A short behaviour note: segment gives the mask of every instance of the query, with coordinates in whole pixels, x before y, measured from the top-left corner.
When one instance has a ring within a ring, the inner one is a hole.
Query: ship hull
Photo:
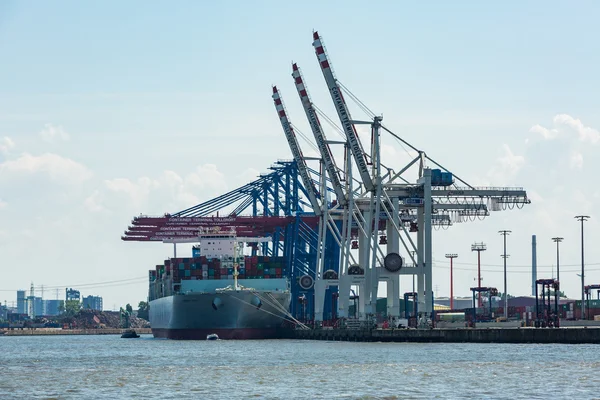
[[[183,340],[205,340],[207,335],[215,333],[222,339],[264,339],[277,338],[285,316],[283,310],[288,310],[291,296],[289,292],[274,291],[270,292],[230,291],[217,293],[188,293],[184,295],[175,295],[163,297],[150,302],[150,322],[154,337]]]

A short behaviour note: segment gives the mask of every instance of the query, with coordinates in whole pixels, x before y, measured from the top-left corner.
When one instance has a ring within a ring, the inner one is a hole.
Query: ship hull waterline
[[[284,310],[289,310],[291,296],[289,292],[276,291],[262,292],[238,291],[225,291],[213,293],[195,293],[179,294],[160,298],[150,302],[150,323],[154,337],[181,340],[206,340],[206,336],[214,333],[218,335],[220,339],[270,339],[277,338],[281,331],[282,322],[286,319]]]

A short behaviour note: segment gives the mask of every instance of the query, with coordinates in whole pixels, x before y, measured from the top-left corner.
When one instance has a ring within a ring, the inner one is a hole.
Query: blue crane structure
[[[316,270],[318,239],[318,220],[310,204],[302,199],[307,197],[307,191],[300,179],[296,161],[279,160],[272,165],[269,173],[261,174],[256,180],[214,198],[180,211],[159,217],[141,216],[135,217],[122,239],[126,241],[139,241],[186,242],[194,240],[195,230],[164,230],[169,221],[185,228],[200,226],[206,223],[235,226],[237,231],[247,237],[257,237],[272,236],[271,242],[250,243],[252,255],[283,256],[286,261],[288,277],[291,285],[292,299],[290,311],[295,318],[309,320],[313,319],[314,299],[314,288],[312,284],[316,279]],[[338,272],[339,258],[339,245],[331,239],[326,241],[325,258],[326,268]],[[335,303],[329,301],[325,308],[325,314],[331,318],[335,316]],[[329,298],[335,299],[337,292],[333,288],[328,292]],[[301,286],[300,277],[310,276],[312,282],[303,281]],[[318,172],[309,168],[311,175],[318,179]],[[209,217],[216,214],[226,217]]]

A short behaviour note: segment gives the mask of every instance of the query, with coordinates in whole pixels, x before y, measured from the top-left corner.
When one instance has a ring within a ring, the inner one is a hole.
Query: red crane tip
[[[273,93],[277,93],[277,88],[278,87],[274,86],[271,88],[273,89]]]
[[[295,63],[294,62],[292,66],[294,71],[298,70],[297,64]]]
[[[319,36],[318,31],[314,31],[316,32],[313,32],[313,39],[315,40],[319,39]]]

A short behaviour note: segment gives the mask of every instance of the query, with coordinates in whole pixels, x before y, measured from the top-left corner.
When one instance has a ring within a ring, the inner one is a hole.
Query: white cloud
[[[15,147],[15,143],[11,138],[7,137],[3,137],[0,141],[0,154],[7,155],[10,151],[12,149]]]
[[[568,126],[573,129],[577,132],[581,141],[586,142],[588,141],[593,144],[596,144],[600,142],[600,132],[597,130],[590,127],[585,126],[579,119],[576,119],[566,114],[559,114],[554,117],[554,123],[558,125],[564,125]]]
[[[553,139],[557,137],[559,133],[557,129],[549,129],[545,128],[538,124],[537,124],[530,128],[529,132],[533,133],[537,133],[541,135],[545,139],[550,140],[548,139]]]
[[[576,151],[572,151],[570,157],[570,167],[573,169],[582,169],[583,167],[583,155],[580,153]]]
[[[600,143],[600,131],[585,125],[579,120],[567,114],[558,114],[554,116],[553,120],[554,128],[549,129],[537,124],[530,128],[530,132],[540,134],[544,139],[549,140],[557,138],[559,136],[567,136],[569,130],[574,131],[578,136],[580,141],[584,142],[588,142],[592,144],[596,144]]]
[[[238,175],[238,180],[239,180],[246,183],[256,180],[259,178],[260,171],[254,168],[248,168]]]
[[[148,197],[151,191],[158,188],[160,183],[147,177],[142,177],[137,179],[135,182],[125,178],[118,178],[104,181],[105,185],[108,190],[113,192],[126,194],[130,199],[134,206],[140,206]]]
[[[172,208],[184,208],[192,206],[210,198],[214,195],[221,194],[227,190],[223,174],[212,164],[197,166],[195,171],[183,177],[173,171],[164,171],[158,178],[142,177],[135,180],[124,178],[118,178],[104,181],[104,185],[109,193],[117,193],[125,195],[132,207],[141,210],[145,207],[151,208],[155,205],[163,210],[173,211]],[[102,203],[108,195],[94,194],[87,199],[86,207],[91,210],[103,207]]]
[[[50,123],[44,124],[44,128],[39,134],[43,140],[49,142],[58,141],[56,140],[68,141],[70,137],[68,133],[64,130],[62,126],[56,126]]]
[[[51,153],[46,153],[39,156],[34,156],[28,153],[24,153],[16,159],[7,161],[0,164],[0,176],[5,175],[22,173],[27,174],[47,174],[52,180],[66,184],[79,184],[91,178],[92,174],[85,166],[73,160]]]
[[[225,183],[225,178],[223,174],[218,170],[216,165],[212,164],[207,164],[198,166],[194,172],[186,176],[185,181],[186,184],[193,184],[199,186],[199,190],[200,189],[211,187],[220,189],[225,190],[227,186]]]
[[[572,199],[571,201],[577,210],[580,210],[585,213],[589,213],[593,210],[594,206],[594,202],[586,192],[585,190],[575,189],[572,194]],[[587,214],[590,215],[592,214]]]
[[[497,184],[507,184],[521,169],[525,163],[525,159],[523,156],[515,155],[507,144],[503,144],[499,156],[496,161],[496,165],[493,166],[487,174],[491,181]]]
[[[95,212],[100,212],[105,210],[101,203],[101,197],[100,193],[97,189],[93,194],[88,197],[84,200],[84,206],[88,211]]]

